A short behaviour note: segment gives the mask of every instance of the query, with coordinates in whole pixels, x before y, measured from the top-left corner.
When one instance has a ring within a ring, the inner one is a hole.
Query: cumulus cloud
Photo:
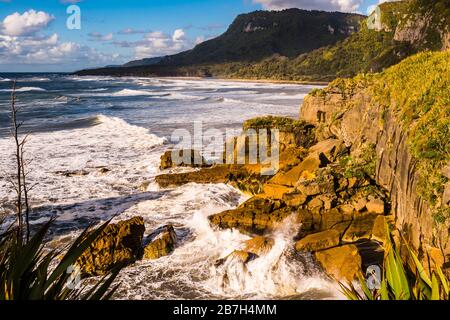
[[[280,10],[290,8],[298,8],[310,10],[340,11],[345,12],[356,12],[362,4],[363,0],[253,0],[253,2],[257,4],[261,4],[264,9],[271,10]]]
[[[145,35],[143,40],[135,42],[118,42],[117,45],[124,47],[135,47],[135,55],[136,59],[168,55],[176,53],[192,48],[196,43],[187,38],[184,29],[176,29],[172,34],[168,34],[161,31],[156,31],[148,33]]]
[[[104,54],[90,47],[73,42],[64,42],[60,41],[58,34],[45,34],[45,30],[54,18],[51,14],[42,11],[28,10],[22,14],[14,13],[8,16],[3,20],[0,32],[0,65],[11,65],[15,64],[32,65],[51,65],[49,64],[61,65],[61,69],[71,69],[76,65],[80,66],[110,64],[118,61],[120,57],[115,54]],[[112,39],[112,34],[102,35],[95,35],[102,40],[107,41]]]
[[[38,12],[32,9],[27,11],[22,14],[16,12],[6,17],[1,24],[2,29],[2,33],[11,36],[23,36],[30,35],[39,31],[46,28],[53,19],[54,21],[54,16],[42,11]]]

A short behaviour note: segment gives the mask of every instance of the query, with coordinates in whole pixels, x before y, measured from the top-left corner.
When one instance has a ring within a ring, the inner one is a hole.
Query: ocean
[[[201,122],[205,132],[211,129],[222,132],[232,130],[238,134],[244,120],[261,115],[279,115],[297,118],[302,98],[316,86],[189,79],[153,78],[78,77],[66,74],[0,74],[0,177],[10,172],[13,166],[9,111],[12,79],[17,79],[17,96],[20,109],[19,119],[24,121],[23,132],[30,133],[25,155],[31,162],[30,183],[38,182],[31,195],[31,200],[34,210],[30,218],[33,225],[39,225],[53,216],[58,217],[49,237],[54,245],[66,243],[88,225],[110,219],[121,220],[136,216],[144,217],[147,234],[161,226],[170,223],[174,225],[179,241],[172,255],[153,261],[141,261],[124,269],[116,281],[122,282],[115,299],[335,299],[340,297],[335,284],[325,277],[308,254],[294,253],[292,238],[296,231],[286,228],[274,231],[275,245],[269,254],[246,264],[228,264],[225,269],[215,267],[215,261],[234,251],[249,237],[234,230],[219,231],[211,228],[207,219],[209,215],[236,207],[248,197],[232,187],[224,184],[191,184],[171,189],[161,189],[154,182],[155,176],[164,172],[159,169],[159,157],[175,143],[171,137],[175,130],[184,129],[191,132],[195,122]],[[6,179],[0,179],[0,204],[7,210],[14,196]],[[178,168],[175,172],[186,170]]]

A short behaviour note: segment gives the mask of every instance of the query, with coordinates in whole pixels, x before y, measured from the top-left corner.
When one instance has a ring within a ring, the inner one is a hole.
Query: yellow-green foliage
[[[305,124],[303,121],[297,120],[291,118],[274,116],[267,116],[263,117],[258,117],[250,119],[245,121],[243,125],[243,130],[254,129],[263,129],[267,128],[285,130],[291,131],[295,128],[303,128]]]
[[[408,141],[412,154],[418,161],[417,169],[421,177],[420,190],[427,200],[433,205],[440,205],[439,200],[443,190],[443,186],[448,180],[441,175],[441,170],[444,165],[450,162],[450,51],[445,52],[433,53],[429,52],[418,54],[405,60],[401,63],[388,69],[384,72],[374,76],[372,89],[376,100],[383,106],[389,107],[402,122],[403,128],[408,136]]]
[[[346,296],[348,300],[449,300],[449,283],[448,279],[444,274],[440,266],[436,266],[435,270],[430,271],[425,269],[415,254],[408,246],[406,241],[403,242],[407,247],[409,258],[413,263],[409,264],[402,260],[400,252],[389,236],[387,240],[383,267],[382,279],[374,279],[381,282],[378,285],[379,289],[371,290],[368,286],[362,274],[358,275],[360,284],[362,290],[362,294],[357,290],[352,283],[345,284],[339,283],[342,293]],[[390,233],[386,225],[387,233]]]

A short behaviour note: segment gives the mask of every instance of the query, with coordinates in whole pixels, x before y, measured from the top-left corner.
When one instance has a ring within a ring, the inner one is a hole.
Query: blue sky
[[[0,0],[0,72],[17,72],[72,71],[84,68],[123,63],[133,59],[171,54],[192,48],[195,44],[223,33],[236,15],[262,9],[275,10],[292,7],[312,9],[366,13],[368,7],[382,1],[376,0],[198,0],[39,0]],[[66,23],[69,16],[66,11],[71,4],[76,4],[81,9],[81,30],[68,30]]]

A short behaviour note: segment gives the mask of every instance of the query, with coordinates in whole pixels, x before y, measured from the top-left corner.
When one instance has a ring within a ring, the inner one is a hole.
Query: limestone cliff
[[[448,261],[450,250],[450,244],[448,231],[449,221],[448,191],[450,187],[450,182],[443,169],[449,163],[450,117],[449,88],[450,76],[450,52],[432,54],[422,54],[407,60],[383,73],[372,76],[362,76],[349,80],[337,80],[326,89],[314,92],[306,98],[300,111],[300,118],[316,125],[318,139],[336,138],[343,140],[350,149],[351,155],[356,157],[360,156],[363,145],[372,144],[376,146],[376,168],[374,178],[377,184],[388,190],[391,200],[391,211],[395,218],[395,225],[402,235],[410,241],[426,261],[429,253],[434,261],[444,254]]]

